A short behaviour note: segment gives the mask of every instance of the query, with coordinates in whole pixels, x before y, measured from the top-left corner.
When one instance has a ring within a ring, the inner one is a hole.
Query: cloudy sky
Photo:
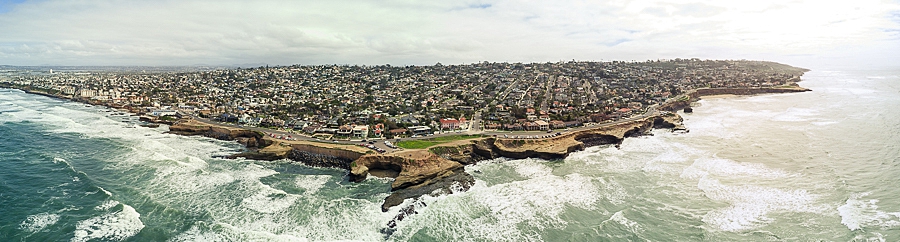
[[[126,65],[355,64],[430,65],[435,63],[458,64],[482,61],[511,62],[541,62],[567,60],[638,60],[680,58],[772,60],[799,66],[842,65],[899,65],[900,55],[900,0],[800,0],[694,1],[690,0],[580,1],[559,0],[549,1],[466,0],[454,1],[331,1],[296,1],[170,0],[148,1],[106,0],[4,0],[0,5],[0,65]]]

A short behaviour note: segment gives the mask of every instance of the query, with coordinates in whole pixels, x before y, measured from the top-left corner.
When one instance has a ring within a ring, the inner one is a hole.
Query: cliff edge
[[[212,125],[204,123],[191,119],[187,119],[178,122],[170,126],[168,133],[190,136],[203,136],[221,140],[236,141],[244,145],[249,148],[261,148],[266,147],[272,144],[271,140],[264,139],[265,135],[263,133],[246,129]]]
[[[451,188],[455,186],[458,190],[467,190],[474,182],[474,178],[464,171],[463,165],[457,162],[446,159],[425,150],[412,150],[383,155],[366,155],[352,162],[349,177],[351,181],[362,181],[370,174],[382,177],[391,177],[395,179],[391,186],[392,194],[386,198],[381,210],[386,211],[391,207],[398,205],[408,198],[413,198],[428,194],[450,194],[454,192]]]

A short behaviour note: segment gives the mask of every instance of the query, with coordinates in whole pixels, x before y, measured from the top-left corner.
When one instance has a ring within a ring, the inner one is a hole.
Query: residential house
[[[565,122],[558,120],[553,120],[551,121],[550,122],[550,127],[554,129],[557,129],[566,128],[566,126]]]
[[[549,130],[550,128],[550,126],[548,122],[542,120],[538,120],[533,123],[538,126],[538,130]]]
[[[427,126],[410,126],[412,127],[408,127],[409,132],[414,135],[418,135],[421,136],[426,135],[433,134],[433,132],[431,128]]]
[[[460,120],[450,118],[448,119],[440,119],[441,130],[452,130],[459,129],[460,127]]]
[[[369,131],[369,126],[367,125],[357,125],[352,127],[352,137],[355,138],[365,139],[368,135]]]

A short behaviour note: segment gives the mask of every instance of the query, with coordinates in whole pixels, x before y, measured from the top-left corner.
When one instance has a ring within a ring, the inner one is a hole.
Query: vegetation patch
[[[445,147],[441,146],[443,147],[434,147],[429,149],[432,153],[439,154],[454,154],[461,153],[459,147]]]
[[[396,145],[405,149],[424,149],[436,145],[450,142],[460,140],[464,140],[480,138],[485,137],[482,135],[455,135],[453,136],[445,136],[432,138],[428,139],[418,140],[406,140],[398,142]]]

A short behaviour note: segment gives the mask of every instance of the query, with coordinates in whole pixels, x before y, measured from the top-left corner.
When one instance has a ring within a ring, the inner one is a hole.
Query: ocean
[[[110,109],[33,95],[10,89],[0,90],[0,241],[716,241],[900,241],[900,153],[900,70],[820,71],[806,73],[799,84],[814,91],[801,93],[707,98],[697,103],[693,113],[682,114],[688,133],[654,130],[651,135],[627,139],[618,147],[610,146],[592,147],[561,160],[521,159],[494,159],[465,167],[477,180],[468,192],[422,199],[415,214],[398,223],[397,230],[389,235],[381,232],[398,212],[399,206],[382,214],[380,204],[389,193],[390,179],[371,178],[361,183],[348,183],[343,170],[309,167],[285,161],[268,162],[217,158],[243,150],[239,144],[200,137],[188,137],[165,134],[166,127],[150,128],[136,126],[134,117],[118,115]]]

